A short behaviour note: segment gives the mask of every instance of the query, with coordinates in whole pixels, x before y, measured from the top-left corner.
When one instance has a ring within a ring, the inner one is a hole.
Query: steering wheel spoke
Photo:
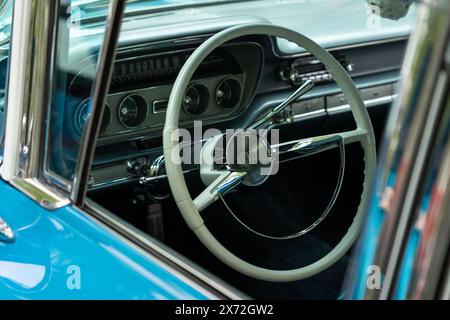
[[[286,157],[300,158],[310,156],[336,148],[342,145],[358,142],[362,142],[365,134],[363,130],[357,129],[358,130],[344,132],[301,139],[282,143],[276,145],[272,145],[272,149],[284,158]],[[292,160],[292,158],[288,158],[283,161]]]
[[[194,200],[194,204],[200,213],[201,212],[217,200],[219,199],[219,196],[223,196],[234,189],[241,184],[246,175],[246,172],[235,172],[225,171],[220,174],[218,178],[212,183],[198,196]]]

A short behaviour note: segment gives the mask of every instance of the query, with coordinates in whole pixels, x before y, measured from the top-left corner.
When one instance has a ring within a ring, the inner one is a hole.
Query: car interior
[[[164,9],[150,8],[147,14],[125,15],[105,109],[89,183],[88,198],[122,221],[136,228],[249,297],[259,299],[340,299],[351,254],[351,249],[322,272],[294,281],[268,281],[245,275],[216,257],[190,229],[173,197],[166,167],[163,131],[172,98],[174,85],[182,69],[200,46],[213,36],[234,27],[249,25],[278,25],[308,37],[325,49],[351,78],[369,114],[377,144],[380,140],[393,99],[414,17],[414,5],[406,15],[394,20],[372,16],[364,1],[316,1],[279,1],[275,7],[272,1],[261,0],[186,5],[177,4]],[[348,143],[342,149],[334,148],[306,157],[295,157],[280,161],[278,174],[269,176],[263,183],[241,184],[203,210],[201,216],[210,232],[230,252],[253,265],[274,270],[294,269],[310,265],[328,254],[348,232],[362,199],[365,172],[364,151],[360,143]],[[265,129],[278,130],[280,143],[354,130],[358,128],[346,95],[336,81],[334,74],[321,60],[293,42],[266,34],[259,33],[240,36],[229,40],[213,49],[195,70],[186,90],[177,94],[183,102],[179,107],[179,127],[193,133],[214,128],[224,132],[228,129],[248,128],[285,101],[302,85],[312,82],[315,86],[299,99],[295,99],[263,125]],[[93,18],[85,22],[87,31],[71,38],[70,55],[66,58],[71,72],[58,74],[58,92],[66,93],[55,98],[64,110],[53,115],[51,170],[70,180],[76,162],[76,152],[88,114],[90,94],[102,37],[101,22]],[[206,187],[198,166],[183,165],[184,178],[192,199],[201,194]],[[202,135],[188,147],[205,142]],[[370,28],[371,18],[381,25]]]

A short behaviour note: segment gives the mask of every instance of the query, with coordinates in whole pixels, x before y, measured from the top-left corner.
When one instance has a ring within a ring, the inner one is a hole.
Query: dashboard
[[[200,8],[187,12],[181,10],[142,18],[131,18],[121,36],[100,134],[93,165],[90,189],[97,190],[125,183],[134,183],[143,177],[159,179],[164,177],[163,170],[153,177],[149,177],[150,168],[162,158],[162,133],[167,105],[175,79],[184,63],[196,48],[212,35],[223,29],[245,23],[273,23],[297,30],[310,37],[327,49],[342,65],[353,79],[366,105],[371,110],[386,109],[393,100],[414,14],[398,22],[385,21],[381,30],[367,30],[364,7],[340,9],[327,2],[320,2],[316,11],[293,12],[291,2],[281,3],[275,8],[271,1],[251,2],[253,15],[236,15],[248,3]],[[221,130],[244,127],[266,114],[285,99],[307,79],[315,82],[315,88],[272,120],[269,126],[281,128],[286,131],[296,127],[296,137],[306,136],[323,121],[331,116],[348,113],[349,107],[345,98],[322,63],[300,48],[280,39],[256,35],[236,39],[225,44],[212,53],[197,70],[185,95],[180,116],[180,127],[193,131],[196,121],[201,120],[203,129],[216,128]],[[63,116],[52,120],[59,122],[52,134],[58,138],[52,149],[63,157],[55,156],[55,172],[69,179],[75,165],[80,137],[89,112],[89,98],[96,72],[96,63],[102,35],[100,27],[75,39],[70,57],[71,74],[60,85],[68,97],[63,103]],[[319,28],[314,21],[323,16],[329,16]],[[294,1],[296,6],[312,9],[301,1]],[[143,26],[150,23],[156,27],[147,29]],[[280,16],[292,18],[279,20]],[[340,17],[336,21],[330,17]],[[352,15],[347,17],[350,9]]]
[[[295,102],[271,122],[270,126],[298,125],[308,127],[308,123],[323,116],[349,111],[348,103],[321,62],[306,53],[281,57],[274,49],[274,39],[267,37],[248,37],[225,45],[206,59],[194,77],[186,93],[179,125],[192,130],[195,120],[202,120],[205,130],[211,127],[222,129],[243,127],[266,113],[283,100],[307,79],[315,82],[315,88],[301,99]],[[148,181],[165,178],[163,170],[150,178],[149,172],[155,162],[159,161],[162,154],[162,132],[168,100],[176,75],[193,49],[189,47],[182,49],[141,54],[129,57],[127,52],[122,52],[116,62],[111,91],[107,98],[107,106],[92,173],[91,190],[101,189],[106,187],[139,180],[146,176]],[[407,38],[397,38],[389,40],[331,49],[330,51],[353,78],[359,89],[362,97],[368,107],[387,105],[393,100],[395,84],[398,80]],[[74,110],[71,120],[77,122],[86,105],[82,100]],[[72,85],[77,91],[82,84],[82,80],[75,80]]]

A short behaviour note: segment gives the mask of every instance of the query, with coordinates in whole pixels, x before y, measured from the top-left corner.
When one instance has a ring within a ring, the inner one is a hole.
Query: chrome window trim
[[[65,196],[50,189],[46,184],[35,178],[19,178],[15,177],[10,180],[11,185],[18,189],[31,198],[36,202],[43,207],[48,210],[56,210],[60,208],[64,207],[70,204],[70,200]]]
[[[1,169],[1,177],[45,208],[51,210],[55,210],[69,204],[68,198],[62,193],[48,185],[42,175],[41,167],[43,162],[42,155],[46,133],[45,121],[47,117],[49,102],[51,98],[51,86],[55,45],[54,37],[57,27],[56,23],[59,1],[52,1],[48,3],[37,0],[23,0],[14,2],[13,19],[13,26],[11,40],[11,58],[8,77],[9,82],[6,100],[7,109],[6,120],[4,157]],[[35,17],[45,17],[45,19],[35,19]],[[28,76],[33,73],[33,77]]]
[[[29,39],[28,33],[30,28],[31,19],[30,0],[26,0],[22,2],[20,1],[15,3],[13,18],[17,23],[13,25],[11,41],[11,56],[7,100],[7,108],[8,112],[5,131],[5,144],[4,157],[1,169],[1,174],[4,180],[10,181],[13,177],[17,175],[17,169],[16,158],[20,151],[21,120],[24,106],[23,95],[25,84],[26,70],[20,66],[26,65],[27,59],[24,48],[27,48]],[[11,100],[15,101],[15,108],[8,108]]]

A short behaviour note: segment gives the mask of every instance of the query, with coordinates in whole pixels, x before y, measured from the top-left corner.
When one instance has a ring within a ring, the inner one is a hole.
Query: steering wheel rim
[[[214,35],[197,48],[184,65],[175,82],[169,99],[163,136],[163,142],[166,170],[172,194],[183,217],[189,227],[210,252],[227,265],[239,272],[255,279],[274,282],[286,282],[299,280],[313,276],[328,268],[340,259],[350,248],[358,237],[363,220],[364,213],[367,209],[376,167],[375,137],[368,113],[360,96],[353,82],[340,63],[324,49],[307,37],[294,31],[281,27],[268,24],[246,24],[227,29]],[[348,133],[347,143],[360,142],[364,152],[364,159],[365,163],[363,189],[359,206],[353,221],[347,232],[336,246],[322,258],[309,265],[298,268],[285,270],[274,270],[257,266],[243,260],[224,247],[211,233],[205,225],[198,208],[191,197],[186,184],[181,164],[181,160],[178,152],[174,152],[179,144],[177,132],[183,98],[194,73],[204,59],[215,49],[221,45],[233,39],[249,35],[263,35],[282,38],[297,44],[308,51],[323,63],[346,97],[357,125],[357,129]]]

